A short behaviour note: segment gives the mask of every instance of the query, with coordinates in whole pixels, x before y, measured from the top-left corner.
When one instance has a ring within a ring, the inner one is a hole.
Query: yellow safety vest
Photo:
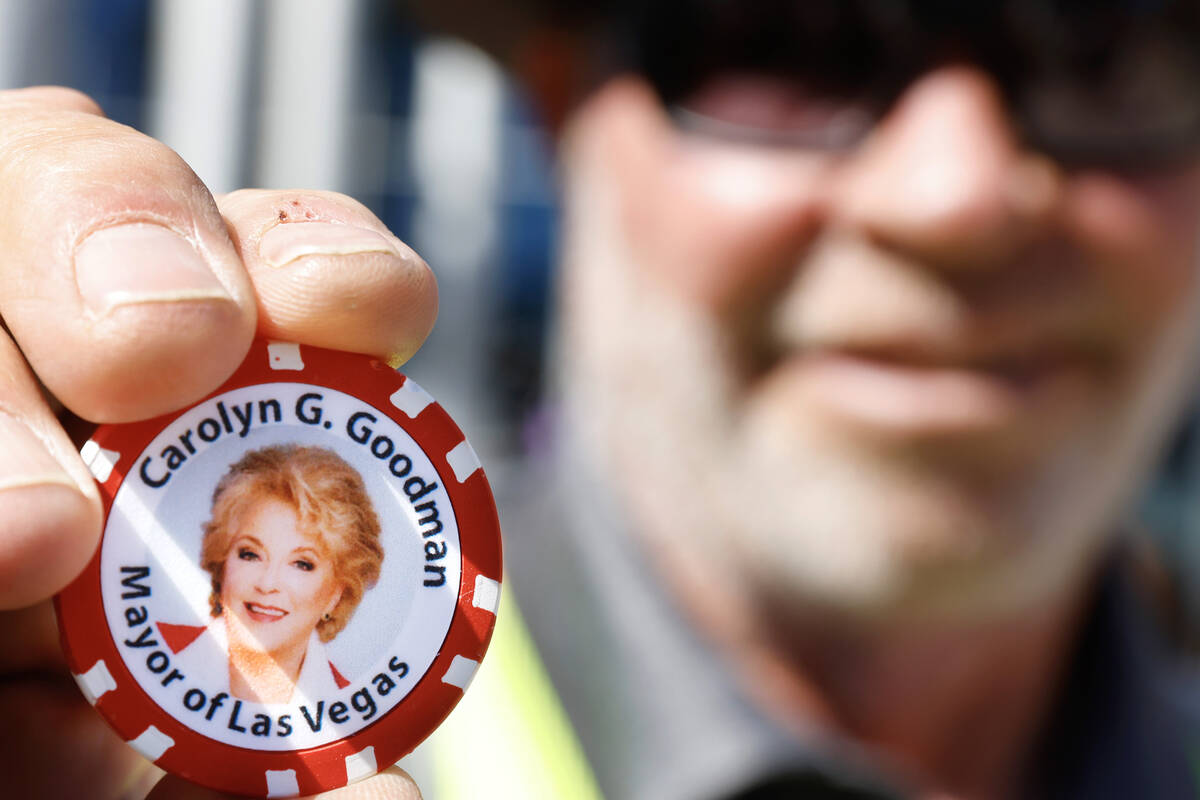
[[[503,588],[496,626],[489,650],[464,697],[445,722],[422,747],[432,764],[424,790],[428,800],[602,800],[592,773],[556,693],[549,680],[510,590]]]

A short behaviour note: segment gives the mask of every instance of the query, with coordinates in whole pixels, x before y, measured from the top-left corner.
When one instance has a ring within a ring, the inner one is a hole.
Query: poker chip
[[[216,392],[185,410],[139,423],[101,426],[80,451],[102,490],[106,524],[98,550],[82,574],[55,599],[61,636],[70,669],[87,699],[132,747],[162,768],[209,788],[251,796],[284,797],[327,791],[370,776],[406,755],[442,721],[458,701],[482,659],[494,626],[501,581],[500,533],[494,498],[475,452],[446,412],[414,381],[369,357],[286,343],[256,341],[238,371]]]

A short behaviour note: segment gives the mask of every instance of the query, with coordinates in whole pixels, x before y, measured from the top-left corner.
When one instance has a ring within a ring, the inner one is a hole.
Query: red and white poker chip
[[[238,371],[216,392],[183,411],[138,423],[100,427],[81,450],[102,491],[106,523],[100,547],[82,574],[55,599],[67,662],[85,696],[128,743],[163,769],[217,790],[265,798],[304,795],[336,788],[372,775],[408,753],[438,726],[456,704],[485,653],[494,625],[501,578],[500,530],[493,495],[473,449],[444,410],[412,380],[370,357],[290,344],[256,341]],[[270,705],[236,699],[220,689],[221,668],[198,672],[179,650],[179,631],[211,623],[197,614],[208,599],[197,560],[202,514],[222,467],[253,446],[293,440],[325,446],[344,455],[367,478],[387,538],[379,587],[367,591],[348,627],[329,645],[339,686],[327,696],[292,696],[289,703]]]

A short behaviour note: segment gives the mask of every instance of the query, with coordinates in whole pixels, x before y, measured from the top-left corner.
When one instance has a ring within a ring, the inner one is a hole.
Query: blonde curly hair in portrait
[[[289,444],[270,446],[248,452],[220,479],[213,496],[211,519],[204,526],[200,565],[209,572],[213,584],[209,602],[214,618],[222,613],[220,599],[225,561],[240,522],[263,500],[279,500],[294,509],[303,532],[315,538],[332,562],[335,579],[344,586],[340,602],[316,627],[321,642],[329,642],[346,626],[366,590],[374,586],[379,576],[384,553],[379,541],[380,525],[360,474],[333,451],[319,447]]]

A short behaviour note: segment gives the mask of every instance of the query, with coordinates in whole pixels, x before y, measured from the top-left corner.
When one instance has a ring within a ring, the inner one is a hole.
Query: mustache
[[[983,266],[930,264],[848,234],[831,234],[814,243],[764,319],[758,321],[760,355],[769,360],[801,351],[840,350],[904,364],[996,369],[1063,360],[1108,361],[1118,356],[1121,312],[1105,293],[1099,276],[1070,249],[1049,243],[1034,245],[1013,256],[1010,263]]]

